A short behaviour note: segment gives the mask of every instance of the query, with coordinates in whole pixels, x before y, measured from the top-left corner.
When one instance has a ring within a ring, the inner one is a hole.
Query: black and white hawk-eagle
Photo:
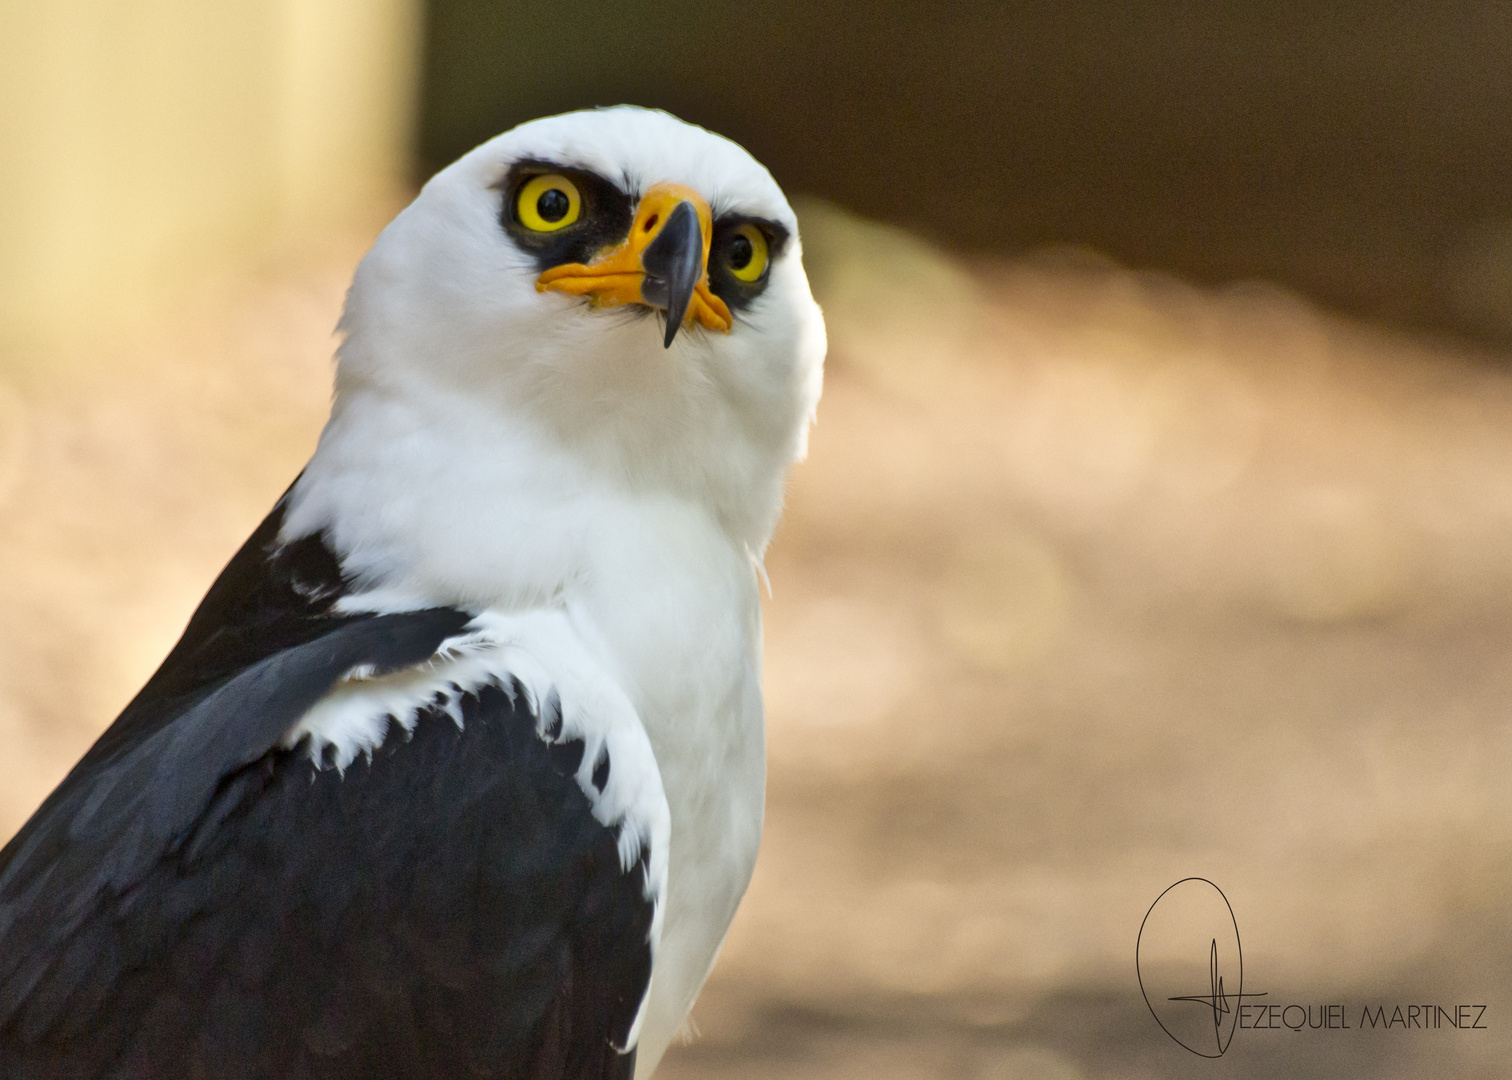
[[[790,464],[802,456],[820,388],[825,328],[804,276],[795,217],[769,173],[738,145],[662,113],[623,106],[535,120],[486,143],[434,177],[361,260],[345,306],[332,415],[306,468],[214,583],[164,664],[0,855],[0,1078],[646,1077],[656,1066],[708,974],[752,871],[763,821],[764,753],[758,577]]]

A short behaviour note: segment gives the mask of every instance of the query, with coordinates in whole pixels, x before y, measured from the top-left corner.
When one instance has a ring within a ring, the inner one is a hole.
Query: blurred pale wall
[[[33,340],[76,329],[100,330],[191,276],[237,268],[278,238],[341,226],[366,215],[407,180],[420,21],[415,0],[0,0],[0,343]]]

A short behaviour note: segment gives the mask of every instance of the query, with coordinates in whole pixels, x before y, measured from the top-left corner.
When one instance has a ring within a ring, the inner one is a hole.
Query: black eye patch
[[[566,263],[586,263],[605,248],[621,242],[627,237],[633,220],[632,196],[597,174],[540,160],[526,160],[515,163],[495,187],[501,191],[500,224],[507,235],[523,250],[532,256],[539,272]],[[518,202],[521,190],[531,179],[546,174],[558,174],[568,177],[577,186],[582,202],[579,218],[572,224],[551,232],[537,232],[521,224],[518,215]]]
[[[734,311],[747,306],[765,290],[770,274],[771,264],[780,257],[789,238],[788,230],[780,223],[744,215],[726,214],[715,220],[708,264],[710,289]],[[745,281],[736,277],[734,271],[748,265],[750,257],[749,242],[738,230],[749,224],[760,231],[767,241],[767,268],[755,281]]]

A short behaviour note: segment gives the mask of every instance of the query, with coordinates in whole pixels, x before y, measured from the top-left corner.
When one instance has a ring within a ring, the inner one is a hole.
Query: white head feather
[[[385,229],[356,272],[342,321],[335,403],[318,451],[293,494],[283,534],[286,539],[321,529],[368,587],[417,591],[428,602],[540,602],[573,574],[570,535],[532,542],[552,514],[575,500],[642,498],[701,508],[744,550],[760,555],[778,516],[786,466],[802,456],[820,390],[825,327],[804,275],[796,218],[770,174],[737,144],[661,112],[624,106],[555,116],[527,123],[482,145],[433,177],[414,202]],[[640,307],[591,308],[583,298],[536,290],[538,267],[501,225],[501,179],[519,161],[542,161],[593,172],[634,197],[659,181],[682,183],[703,195],[715,213],[737,212],[776,221],[791,234],[760,296],[736,314],[729,334],[691,326],[664,350],[659,327]],[[493,553],[481,550],[479,530],[492,533]],[[563,521],[568,534],[586,526],[583,521]]]

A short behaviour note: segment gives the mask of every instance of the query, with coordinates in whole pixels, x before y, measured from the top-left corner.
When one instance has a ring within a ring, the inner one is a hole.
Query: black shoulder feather
[[[548,742],[516,686],[500,682],[461,697],[461,724],[438,708],[422,709],[411,734],[395,723],[378,751],[341,772],[313,763],[306,747],[282,748],[281,740],[303,712],[354,667],[382,673],[423,662],[471,619],[450,607],[385,615],[334,615],[332,605],[346,588],[338,563],[318,535],[278,548],[282,502],[222,573],[160,670],[0,855],[0,1077],[107,1077],[630,1077],[635,1055],[621,1053],[649,979],[652,902],[645,897],[646,864],[621,868],[614,831],[598,822],[573,775],[582,744]]]

